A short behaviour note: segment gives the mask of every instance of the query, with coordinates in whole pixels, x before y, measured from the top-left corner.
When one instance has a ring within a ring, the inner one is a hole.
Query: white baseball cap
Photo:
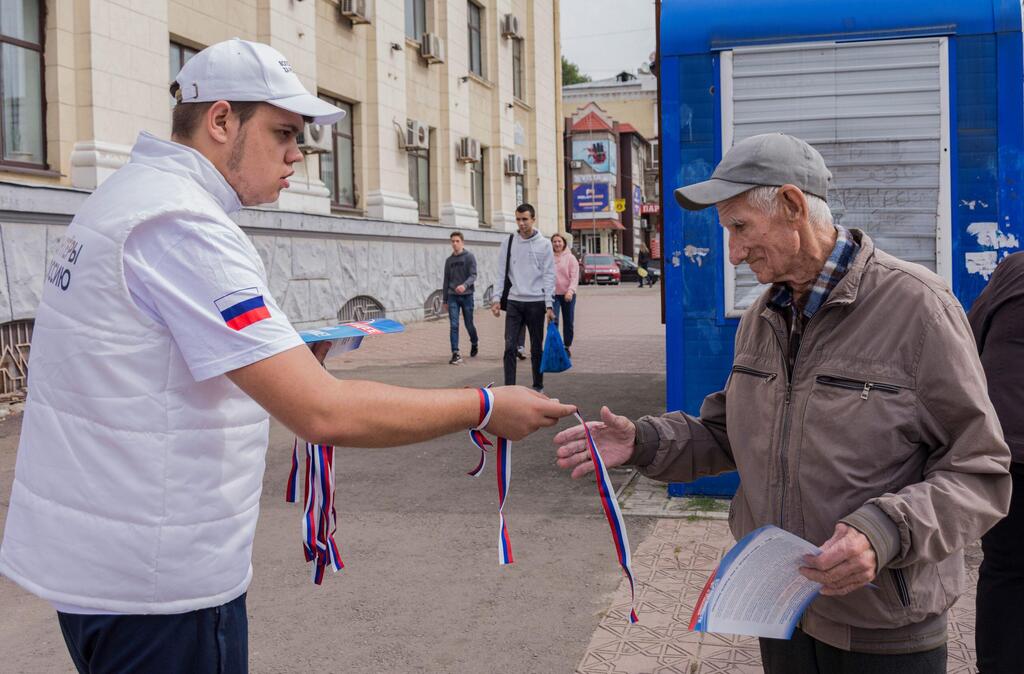
[[[177,95],[179,103],[194,103],[220,101],[255,101],[264,102],[311,119],[317,124],[333,124],[344,117],[345,111],[312,95],[305,89],[286,58],[279,52],[266,44],[235,38],[212,45],[201,51],[185,63],[174,80],[180,86]]]

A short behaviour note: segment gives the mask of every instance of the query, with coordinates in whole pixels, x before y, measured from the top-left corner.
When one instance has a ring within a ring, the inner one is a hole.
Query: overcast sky
[[[596,80],[611,76],[623,70],[635,71],[655,49],[655,20],[653,0],[560,0],[560,11],[562,52],[567,59],[579,65],[581,71]]]

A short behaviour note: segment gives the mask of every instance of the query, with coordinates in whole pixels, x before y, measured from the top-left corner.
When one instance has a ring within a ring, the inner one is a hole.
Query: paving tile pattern
[[[753,674],[762,672],[757,639],[749,637],[693,633],[688,628],[693,608],[710,573],[733,542],[727,523],[719,519],[696,519],[692,517],[660,518],[652,532],[637,546],[633,558],[633,567],[637,582],[637,610],[641,622],[635,625],[628,625],[629,591],[625,580],[616,592],[575,671],[579,674]],[[980,545],[974,544],[968,551],[968,583],[971,589],[950,611],[949,674],[974,673],[974,588],[981,559]]]

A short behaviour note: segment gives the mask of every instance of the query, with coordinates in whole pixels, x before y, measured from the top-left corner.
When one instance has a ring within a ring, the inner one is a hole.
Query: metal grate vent
[[[429,295],[424,303],[424,320],[436,320],[441,318],[446,315],[447,309],[443,301],[443,290],[439,289],[434,291]]]
[[[22,395],[27,387],[27,374],[30,344],[33,326],[33,320],[21,320],[0,325],[0,399]]]
[[[338,312],[338,319],[342,322],[371,320],[386,317],[386,312],[384,306],[378,301],[372,297],[368,296],[358,296],[349,300]]]

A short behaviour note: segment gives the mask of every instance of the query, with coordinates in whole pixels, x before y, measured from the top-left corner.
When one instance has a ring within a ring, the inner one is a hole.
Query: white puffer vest
[[[268,414],[223,375],[196,383],[167,329],[139,311],[124,282],[122,251],[126,238],[136,225],[155,215],[172,212],[199,213],[237,230],[225,212],[239,208],[237,197],[213,166],[190,150],[144,135],[134,149],[132,162],[110,177],[84,204],[52,258],[34,328],[29,365],[29,388],[4,539],[0,552],[0,572],[40,597],[56,602],[123,613],[179,613],[222,604],[244,593],[252,577],[251,556],[268,436]],[[158,155],[155,164],[138,155],[147,148]]]

